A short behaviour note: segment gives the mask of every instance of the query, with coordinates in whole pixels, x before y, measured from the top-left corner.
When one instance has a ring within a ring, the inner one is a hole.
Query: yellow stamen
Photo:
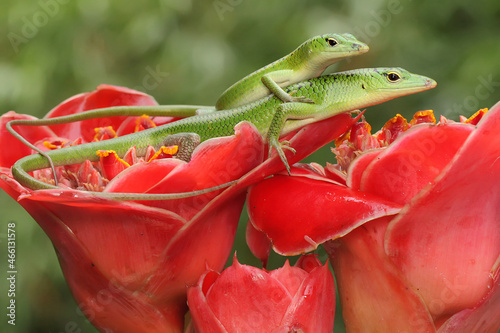
[[[111,155],[114,155],[115,159],[119,162],[120,162],[127,167],[130,167],[130,164],[129,164],[118,156],[114,150],[99,150],[97,151],[96,152],[97,156],[102,157],[100,158],[105,158]]]
[[[114,138],[117,136],[115,131],[112,126],[105,126],[107,127],[102,127],[94,128],[95,133],[94,140],[96,140],[98,141],[107,134],[110,138]]]
[[[171,146],[167,147],[163,146],[147,161],[150,162],[156,159],[162,154],[171,155],[175,155],[178,151],[178,146],[174,145],[175,146]]]
[[[477,123],[476,117],[481,117],[488,112],[488,108],[484,108],[479,110],[466,120],[465,123],[473,123],[471,122]]]
[[[144,130],[145,129],[156,127],[156,125],[151,119],[149,116],[144,114],[140,118],[139,116],[136,120],[135,132],[137,132],[141,130],[141,126]]]
[[[433,110],[425,110],[423,111],[419,111],[414,114],[413,118],[410,122],[411,125],[414,125],[419,123],[419,119],[428,119],[424,122],[429,123],[436,123],[436,120],[434,115]]]

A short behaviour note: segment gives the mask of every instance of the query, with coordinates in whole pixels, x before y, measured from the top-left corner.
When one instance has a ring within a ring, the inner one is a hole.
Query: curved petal
[[[210,202],[180,230],[165,249],[157,270],[149,279],[145,288],[149,293],[153,293],[161,297],[177,298],[181,302],[185,297],[185,286],[194,284],[207,268],[219,271],[223,269],[230,254],[239,220],[245,199],[244,193],[234,192],[230,195],[225,195],[228,189]]]
[[[154,98],[144,93],[123,87],[107,85],[99,85],[95,91],[77,95],[70,98],[58,105],[47,114],[46,118],[51,118],[79,113],[90,110],[115,106],[146,105],[158,105]],[[119,117],[114,117],[90,119],[79,122],[51,126],[54,132],[59,136],[73,139],[81,136],[85,142],[91,142],[94,135],[94,129],[100,127],[112,126],[116,131],[122,122],[129,117],[124,116]]]
[[[244,122],[236,126],[234,136],[216,138],[205,141],[197,147],[189,163],[181,163],[161,179],[152,173],[151,177],[155,179],[153,186],[144,192],[149,193],[173,193],[186,192],[208,188],[237,179],[262,162],[264,147],[261,136],[252,124]],[[222,191],[214,191],[203,195],[189,198],[170,200],[146,201],[140,202],[149,206],[162,208],[176,213],[189,220]],[[134,175],[126,173],[121,178],[121,184],[137,181]],[[117,186],[109,187],[110,192],[118,191]],[[158,170],[160,176],[166,174]],[[128,179],[129,174],[134,178]],[[147,172],[147,165],[143,168]],[[147,180],[147,184],[152,183]]]
[[[375,149],[363,153],[355,159],[353,161],[350,165],[348,171],[346,182],[347,186],[355,190],[360,190],[362,182],[361,181],[363,177],[364,173],[367,168],[383,151],[383,149]]]
[[[3,148],[0,155],[0,167],[10,167],[19,159],[32,153],[32,149],[28,147],[9,133],[5,127],[7,122],[18,119],[37,119],[34,117],[15,113],[14,110],[0,116],[0,147]],[[56,136],[49,128],[43,126],[35,126],[37,127],[29,126],[14,126],[13,128],[23,137],[30,142],[36,142],[43,139]]]
[[[138,207],[128,203],[126,209],[120,203],[81,197],[81,192],[69,190],[56,191],[48,190],[34,192],[19,196],[19,202],[37,221],[52,241],[57,251],[62,270],[77,302],[90,321],[101,330],[145,332],[167,332],[181,330],[184,305],[168,299],[158,299],[143,291],[140,280],[146,278],[157,262],[162,247],[180,221],[172,216],[147,207],[137,212]]]
[[[28,194],[32,191],[25,188],[12,178],[12,175],[9,168],[0,167],[0,187],[10,196],[15,200],[19,200],[18,199],[20,195]]]
[[[272,244],[267,237],[266,234],[258,230],[254,227],[252,223],[247,223],[246,228],[246,241],[253,255],[261,260],[263,268],[267,267],[267,263],[270,253],[272,246]]]
[[[498,268],[496,274],[493,276],[496,276],[493,287],[486,297],[484,297],[473,309],[466,309],[454,315],[441,326],[438,332],[441,333],[467,333],[471,332],[494,333],[498,333],[500,330],[500,268]]]
[[[189,288],[187,292],[188,301],[192,322],[195,332],[214,333],[228,333],[228,332],[221,323],[211,309],[207,302],[206,295],[210,287],[212,286],[219,276],[218,272],[208,271],[200,277],[197,285]]]
[[[335,312],[335,284],[332,273],[330,271],[327,264],[315,268],[305,276],[290,304],[280,326],[288,328],[288,332],[300,331],[307,332],[329,333],[333,331]]]
[[[308,276],[308,272],[298,267],[290,266],[288,260],[284,263],[284,266],[275,270],[268,272],[269,276],[275,279],[281,283],[286,289],[290,296],[290,297],[294,297],[298,291],[304,280]]]
[[[400,271],[394,267],[383,251],[380,234],[384,231],[391,217],[386,217],[366,223],[362,228],[358,228],[341,238],[324,243],[325,249],[329,255],[333,266],[340,296],[343,316],[346,327],[349,332],[435,332],[432,320],[425,305],[414,288],[408,282]]]
[[[51,228],[57,225],[64,225],[74,236],[74,246],[79,246],[85,249],[95,266],[109,279],[113,279],[133,290],[139,289],[146,279],[157,270],[158,263],[164,250],[175,235],[186,222],[177,215],[169,212],[133,203],[108,200],[87,196],[83,193],[75,191],[45,190],[47,191],[35,191],[18,199],[22,205],[24,201],[35,202],[43,205],[45,212],[39,212],[36,219],[53,242],[59,252],[64,250],[56,245],[67,245],[58,243],[59,239],[53,239]],[[77,199],[70,193],[77,193]]]
[[[177,159],[161,159],[148,162],[137,163],[127,168],[116,176],[109,182],[104,191],[110,193],[144,193],[161,181],[174,169],[185,162]]]
[[[231,266],[224,270],[208,291],[206,295],[207,302],[214,314],[220,321],[227,331],[256,332],[271,332],[274,328],[278,327],[292,299],[284,286],[264,271],[250,266],[240,264],[235,260]]]
[[[394,202],[401,204],[407,203],[426,185],[433,182],[435,178],[452,159],[465,140],[474,128],[473,125],[454,123],[436,125],[422,124],[414,126],[401,136],[366,167],[360,181],[360,190],[378,195]],[[374,157],[371,153],[369,156]]]
[[[319,267],[323,266],[321,262],[318,258],[317,254],[307,254],[299,257],[294,266],[302,269],[309,273],[316,268]]]
[[[394,263],[419,290],[436,321],[440,323],[452,314],[465,308],[471,308],[486,294],[493,284],[490,271],[500,252],[500,239],[499,216],[500,197],[498,193],[500,186],[500,135],[500,104],[497,104],[481,121],[474,132],[470,135],[449,166],[436,181],[434,185],[423,190],[416,199],[401,212],[388,228],[385,247],[388,254]]]
[[[327,178],[323,180],[292,176],[284,176],[278,175],[261,182],[251,188],[248,197],[248,210],[251,221],[257,229],[263,231],[272,242],[276,252],[285,255],[298,254],[313,250],[324,241],[342,236],[365,222],[381,216],[395,214],[400,210],[400,206],[373,195],[352,190],[344,186],[331,183]],[[310,209],[313,204],[315,209]]]

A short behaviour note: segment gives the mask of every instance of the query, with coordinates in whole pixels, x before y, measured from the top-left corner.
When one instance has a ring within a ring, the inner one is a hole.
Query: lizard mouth
[[[435,87],[437,86],[437,82],[434,80],[427,78],[425,85],[427,87],[430,89]]]

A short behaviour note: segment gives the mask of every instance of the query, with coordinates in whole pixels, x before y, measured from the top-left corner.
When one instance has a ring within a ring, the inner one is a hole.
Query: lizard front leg
[[[323,113],[323,108],[319,105],[314,105],[294,102],[296,103],[285,103],[278,106],[275,113],[268,130],[267,135],[269,146],[269,156],[271,156],[272,148],[275,148],[285,166],[288,173],[290,174],[290,168],[283,149],[287,149],[295,153],[295,149],[289,146],[289,142],[287,141],[279,142],[279,137],[287,119],[302,119],[313,118],[317,115]]]

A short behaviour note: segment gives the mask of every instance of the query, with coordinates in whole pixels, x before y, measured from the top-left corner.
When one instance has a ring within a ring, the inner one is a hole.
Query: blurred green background
[[[160,104],[214,104],[218,96],[231,84],[252,71],[288,53],[309,37],[328,32],[349,32],[371,46],[368,54],[344,62],[328,71],[343,70],[363,67],[400,66],[410,71],[431,77],[438,82],[438,88],[369,108],[366,117],[375,131],[397,112],[410,119],[417,110],[432,109],[438,114],[456,120],[460,114],[469,116],[479,108],[490,107],[500,99],[500,1],[471,2],[467,0],[421,1],[402,0],[386,1],[374,0],[272,1],[226,0],[204,1],[174,0],[129,2],[112,0],[3,0],[0,6],[0,113],[12,110],[41,117],[64,99],[81,92],[92,90],[101,83],[120,85],[141,90],[154,96]],[[0,195],[0,270],[6,273],[6,234],[8,222],[15,221],[17,225],[17,324],[14,328],[6,323],[5,310],[1,311],[0,332],[96,332],[80,313],[64,281],[51,243],[30,216],[2,191]],[[242,263],[258,264],[248,254],[243,235],[239,233],[235,248]],[[323,163],[334,160],[327,146],[307,160]],[[7,307],[7,283],[5,277],[0,278],[0,308]],[[341,318],[336,318],[336,331],[343,332]],[[282,258],[274,256],[273,263],[282,262]]]

